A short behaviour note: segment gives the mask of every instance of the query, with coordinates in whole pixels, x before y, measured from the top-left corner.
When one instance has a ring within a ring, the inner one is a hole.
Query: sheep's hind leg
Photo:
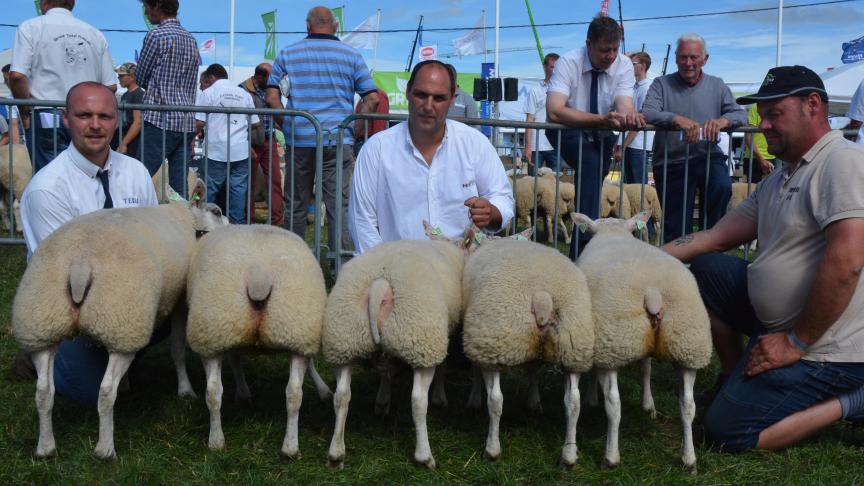
[[[578,388],[580,375],[579,373],[570,373],[566,379],[564,401],[566,413],[566,425],[565,442],[562,450],[561,463],[566,467],[570,468],[574,467],[578,458],[578,450],[576,441],[577,425],[580,412],[580,393]]]
[[[683,432],[682,445],[682,460],[685,466],[690,472],[695,474],[696,470],[696,459],[692,433],[692,425],[695,415],[695,404],[693,392],[697,370],[681,368],[680,372],[681,380],[679,398],[679,405]]]
[[[333,392],[319,374],[315,366],[314,358],[310,358],[307,370],[309,375],[313,382],[320,400],[325,401],[333,397]]]
[[[55,392],[53,377],[53,365],[56,352],[56,346],[44,350],[33,352],[31,356],[37,375],[35,400],[39,419],[39,435],[35,455],[40,458],[53,457],[56,453],[55,439],[53,431],[53,420],[52,415]]]
[[[500,371],[492,370],[482,370],[483,376],[487,393],[487,403],[489,418],[489,429],[487,435],[485,454],[491,460],[496,461],[500,458],[501,452],[499,433],[500,420],[503,410],[503,395],[500,388]]]
[[[135,353],[122,353],[110,352],[107,367],[100,386],[97,405],[99,416],[99,438],[94,452],[99,458],[107,459],[116,457],[114,445],[114,428],[113,411],[119,384],[135,357]]]
[[[303,392],[302,390],[303,380],[308,364],[308,358],[297,355],[292,355],[291,360],[289,381],[286,390],[286,398],[287,418],[286,433],[281,450],[282,455],[290,458],[299,459],[301,455],[299,450],[298,427],[299,413],[302,402]]]
[[[642,362],[642,407],[643,411],[648,412],[651,418],[655,420],[657,413],[653,398],[651,387],[651,375],[652,365],[651,358],[644,358]]]
[[[430,469],[434,469],[436,465],[434,458],[431,452],[426,421],[429,401],[429,389],[435,374],[435,367],[414,369],[414,378],[411,396],[412,414],[416,431],[416,443],[414,457],[415,462],[425,466]]]
[[[197,398],[188,376],[185,359],[186,343],[186,329],[185,312],[176,311],[172,314],[171,321],[171,334],[170,338],[172,359],[174,363],[176,371],[178,383],[178,396],[182,398],[188,398],[193,399]]]
[[[221,408],[223,393],[222,376],[222,355],[217,355],[210,358],[202,358],[203,363],[206,375],[206,401],[210,414],[210,428],[208,442],[208,447],[212,450],[224,450],[225,442],[221,421]]]
[[[597,370],[599,380],[603,390],[605,401],[605,409],[607,416],[608,425],[605,457],[603,463],[604,467],[612,468],[617,467],[620,463],[620,453],[618,443],[618,438],[621,415],[621,410],[620,397],[617,382],[617,371],[604,369],[602,370]]]
[[[333,400],[335,413],[335,421],[334,432],[328,452],[328,466],[332,468],[342,468],[344,464],[345,452],[344,432],[351,395],[350,385],[351,381],[351,368],[349,364],[336,368],[337,385]]]

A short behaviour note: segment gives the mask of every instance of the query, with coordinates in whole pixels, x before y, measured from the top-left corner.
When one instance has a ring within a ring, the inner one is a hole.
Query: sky
[[[775,66],[778,0],[729,0],[713,2],[690,2],[667,0],[622,0],[626,50],[646,50],[652,57],[651,75],[660,75],[668,43],[673,45],[680,34],[694,31],[706,39],[710,58],[704,70],[729,82],[760,82],[768,68]],[[280,48],[304,37],[306,12],[317,4],[332,7],[345,6],[346,31],[381,9],[381,30],[406,30],[402,32],[381,32],[378,51],[362,50],[368,66],[382,71],[405,71],[420,16],[424,16],[424,44],[437,44],[440,56],[453,52],[452,40],[464,34],[481,19],[481,11],[486,10],[487,49],[494,49],[495,0],[434,0],[423,2],[400,0],[335,0],[330,4],[317,0],[235,0],[235,31],[264,31],[260,14],[277,9],[277,30],[281,32],[276,39]],[[784,2],[781,64],[803,64],[818,72],[841,65],[842,43],[864,36],[864,0],[799,7],[793,5],[812,5],[825,0],[793,0]],[[561,54],[584,44],[588,21],[599,11],[600,0],[531,0],[531,7],[544,53],[555,52]],[[145,27],[139,0],[77,0],[73,15],[100,29],[129,29],[143,32],[105,32],[115,64],[132,60],[143,39]],[[500,29],[500,76],[543,77],[540,61],[530,27]],[[179,20],[190,31],[229,31],[231,0],[180,0]],[[3,8],[0,30],[0,50],[12,47],[16,25],[36,14],[33,0],[2,0]],[[235,35],[235,66],[253,66],[263,60],[264,34]],[[504,27],[530,24],[524,0],[500,0],[500,25]],[[225,34],[195,33],[199,44],[212,37],[217,42],[215,55],[203,55],[203,62],[229,64],[229,36]],[[479,72],[483,54],[441,59],[453,63],[460,72]],[[662,19],[655,18],[762,8],[768,11]],[[611,0],[610,15],[619,18],[618,0]],[[675,72],[674,53],[669,60],[667,72]],[[427,29],[454,29],[446,31],[431,31]]]

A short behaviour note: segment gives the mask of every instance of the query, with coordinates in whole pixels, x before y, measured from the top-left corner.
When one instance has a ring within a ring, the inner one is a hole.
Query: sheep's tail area
[[[389,282],[386,279],[380,278],[373,281],[369,287],[368,294],[368,310],[370,329],[372,340],[376,345],[380,343],[384,325],[385,322],[393,308],[393,292]]]
[[[89,263],[78,260],[72,263],[69,270],[69,291],[72,302],[75,307],[80,307],[83,303],[91,287],[93,274],[92,269]]]
[[[650,349],[655,350],[658,343],[659,335],[665,311],[662,295],[659,290],[653,287],[649,287],[644,290],[643,299],[645,311],[650,322],[651,328],[647,333],[646,340],[650,345]]]
[[[253,308],[260,310],[265,307],[272,292],[274,280],[274,274],[270,271],[259,266],[251,268],[246,277],[246,288],[247,296]]]

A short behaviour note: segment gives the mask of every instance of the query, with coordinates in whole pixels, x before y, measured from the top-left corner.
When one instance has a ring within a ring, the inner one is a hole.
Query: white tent
[[[0,52],[0,67],[10,63],[12,55],[12,49],[7,49]],[[0,97],[11,97],[11,93],[5,83],[0,83]]]
[[[864,62],[850,63],[837,68],[820,74],[829,95],[829,111],[835,115],[845,115],[847,109],[852,97],[857,89],[864,79]]]

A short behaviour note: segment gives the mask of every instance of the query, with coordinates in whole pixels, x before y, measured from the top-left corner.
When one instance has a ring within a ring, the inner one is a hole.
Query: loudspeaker
[[[488,100],[497,102],[502,101],[503,98],[502,93],[502,78],[489,78],[488,96]]]
[[[518,101],[518,78],[504,78],[504,101]]]
[[[475,101],[483,101],[487,100],[488,94],[488,85],[486,80],[479,78],[474,78],[474,84],[473,97]]]

